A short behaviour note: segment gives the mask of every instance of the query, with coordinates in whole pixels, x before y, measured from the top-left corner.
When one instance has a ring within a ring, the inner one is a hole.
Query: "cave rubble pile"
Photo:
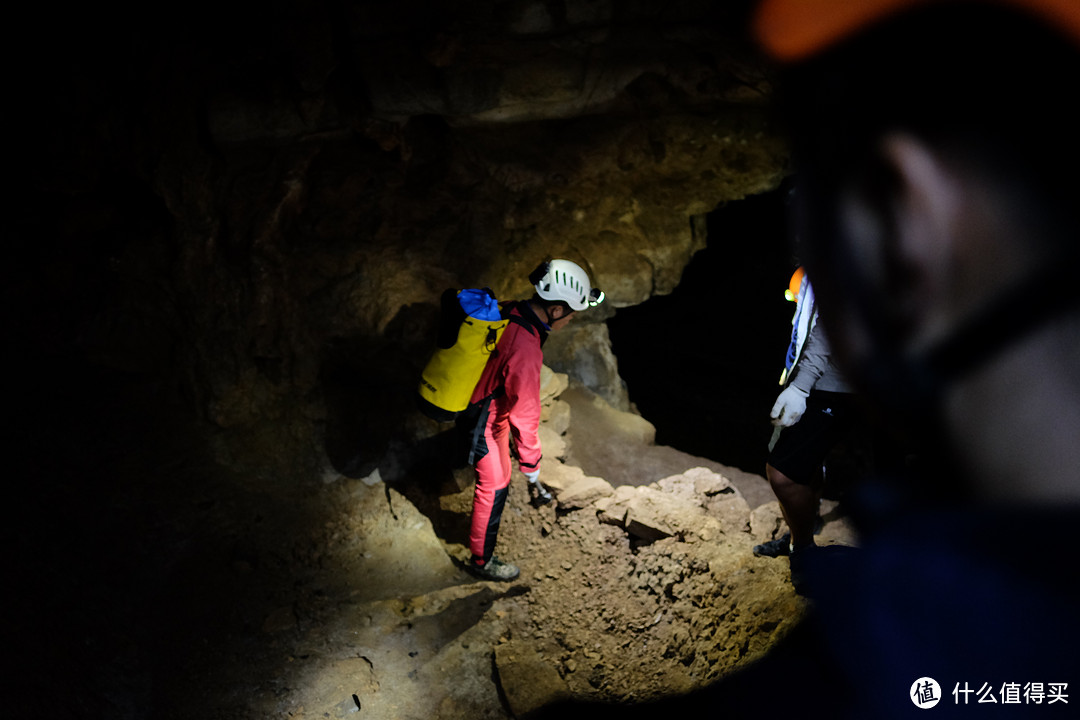
[[[698,688],[761,656],[800,619],[805,605],[790,587],[786,562],[753,556],[751,546],[784,530],[775,501],[751,508],[734,482],[711,469],[696,464],[636,486],[615,486],[564,461],[562,449],[574,445],[574,409],[561,397],[571,384],[565,375],[545,371],[543,434],[563,442],[546,446],[542,476],[557,498],[553,505],[533,506],[523,476],[515,471],[496,554],[521,566],[521,578],[509,584],[476,581],[462,569],[469,553],[463,544],[472,502],[471,469],[455,471],[452,478],[397,490],[376,478],[337,478],[326,487],[343,498],[341,520],[330,529],[329,563],[342,575],[341,605],[328,604],[301,625],[274,629],[281,642],[307,650],[305,677],[277,690],[266,706],[299,717],[347,717],[359,703],[370,716],[404,718],[527,717],[531,711],[561,697],[582,696],[627,702]],[[830,518],[820,542],[855,542],[845,520]],[[640,429],[641,419],[627,412],[626,423]]]

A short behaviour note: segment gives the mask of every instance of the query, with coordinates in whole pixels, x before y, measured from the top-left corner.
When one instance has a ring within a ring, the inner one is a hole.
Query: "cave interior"
[[[270,632],[304,612],[283,599],[284,615],[248,617],[241,597],[257,586],[262,609],[301,583],[292,568],[322,562],[294,549],[329,522],[312,497],[379,471],[387,486],[414,487],[436,430],[416,419],[410,397],[430,342],[439,295],[444,288],[488,284],[503,298],[525,296],[528,271],[546,256],[581,259],[610,299],[552,355],[552,366],[656,426],[656,444],[759,474],[792,311],[782,294],[795,263],[784,214],[788,165],[784,136],[771,116],[771,77],[743,36],[747,3],[488,0],[472,3],[281,2],[186,5],[148,9],[71,6],[59,18],[40,9],[11,51],[25,53],[8,69],[16,102],[9,110],[12,169],[4,277],[10,458],[7,544],[14,561],[5,647],[17,668],[8,703],[57,717],[253,717],[305,715],[288,694],[310,679],[283,669],[270,680],[244,678],[248,660],[276,652],[293,669],[306,655]],[[440,615],[461,633],[500,597],[491,593]],[[360,708],[364,692],[345,688],[326,709],[305,708],[310,717],[343,717]],[[618,368],[582,379],[574,368],[612,355]],[[507,717],[498,705],[469,717]]]

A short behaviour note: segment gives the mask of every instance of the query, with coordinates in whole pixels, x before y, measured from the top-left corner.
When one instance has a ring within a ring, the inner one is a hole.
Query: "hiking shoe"
[[[754,546],[753,550],[754,556],[775,557],[786,556],[790,555],[790,532],[785,534],[773,540]]]
[[[479,564],[474,560],[470,560],[467,564],[469,572],[480,579],[496,581],[510,581],[515,579],[519,576],[520,572],[519,568],[513,564],[504,562],[494,557],[493,557],[484,564]]]

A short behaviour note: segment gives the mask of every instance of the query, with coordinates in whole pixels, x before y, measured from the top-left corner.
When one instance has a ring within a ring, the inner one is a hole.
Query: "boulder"
[[[724,493],[707,499],[704,507],[707,515],[717,521],[725,534],[731,535],[749,531],[749,521],[751,514],[751,508],[744,498],[740,494]]]
[[[732,534],[747,531],[751,510],[749,505],[735,486],[728,478],[705,467],[694,467],[681,474],[663,478],[655,484],[657,488],[683,500],[696,504],[704,510],[708,516],[717,520],[725,533]]]
[[[553,399],[543,403],[541,413],[541,424],[548,426],[556,435],[562,435],[566,433],[570,423],[571,407],[569,403],[558,399]]]
[[[547,462],[541,465],[541,480],[555,495],[559,508],[566,510],[581,509],[600,499],[611,495],[615,490],[609,483],[601,478],[587,476],[580,468],[557,462]]]
[[[627,509],[636,492],[636,487],[623,485],[615,488],[612,495],[599,499],[594,503],[597,510],[598,519],[603,523],[617,526],[621,528],[625,526]]]
[[[780,536],[788,530],[778,502],[774,500],[763,504],[750,513],[750,533],[756,543],[766,542]]]
[[[647,542],[673,536],[682,539],[692,537],[704,540],[713,540],[725,533],[720,521],[710,516],[695,502],[652,487],[644,486],[621,492],[621,497],[600,507],[601,519],[607,522],[617,521],[621,514],[621,524],[629,534]]]
[[[737,494],[738,490],[728,478],[705,467],[696,467],[688,470],[683,473],[666,477],[656,482],[657,487],[678,496],[704,499],[724,493]]]

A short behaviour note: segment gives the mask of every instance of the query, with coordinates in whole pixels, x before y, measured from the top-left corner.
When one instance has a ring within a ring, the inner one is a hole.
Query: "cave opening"
[[[786,188],[781,188],[724,205],[707,217],[707,247],[694,255],[673,292],[620,310],[607,321],[613,349],[632,404],[655,426],[657,443],[753,473],[763,474],[772,427],[767,416],[776,396],[794,308],[783,292],[797,263],[789,238],[785,209]]]

